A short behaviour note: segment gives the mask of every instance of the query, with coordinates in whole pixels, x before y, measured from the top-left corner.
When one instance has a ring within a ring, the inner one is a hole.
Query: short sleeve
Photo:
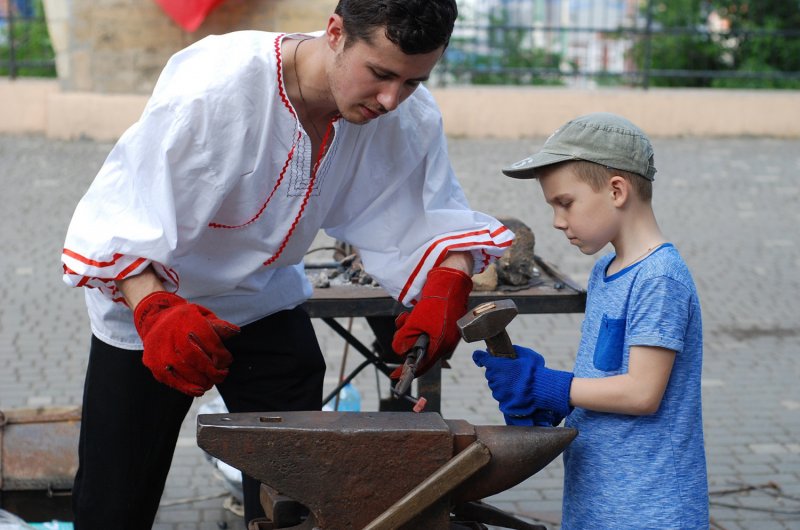
[[[683,350],[686,333],[692,306],[692,292],[685,286],[676,280],[666,276],[659,276],[645,281],[633,291],[628,318],[628,345],[633,346],[656,346],[679,352]]]

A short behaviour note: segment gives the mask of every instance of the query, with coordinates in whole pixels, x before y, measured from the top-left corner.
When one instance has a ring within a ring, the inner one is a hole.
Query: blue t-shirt
[[[702,331],[700,304],[691,274],[678,252],[671,244],[664,244],[645,259],[607,277],[605,272],[615,255],[611,254],[598,259],[589,281],[586,312],[582,327],[582,336],[574,371],[576,377],[590,378],[605,377],[627,373],[630,346],[655,346],[673,350],[676,356],[667,387],[659,409],[655,414],[642,416],[595,412],[576,407],[567,419],[566,426],[577,428],[580,433],[564,453],[565,478],[562,530],[621,529],[701,529],[709,526],[707,477],[701,408]]]

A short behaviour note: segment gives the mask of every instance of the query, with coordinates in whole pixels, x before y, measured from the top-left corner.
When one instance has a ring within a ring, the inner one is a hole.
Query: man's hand
[[[554,412],[557,416],[566,417],[571,412],[569,397],[573,373],[546,368],[544,358],[532,349],[514,346],[518,358],[495,357],[485,351],[478,350],[473,353],[473,361],[477,366],[486,368],[486,377],[493,396],[498,401],[500,410],[506,415],[508,424],[510,418],[525,418],[540,414],[542,410]]]
[[[441,358],[450,356],[460,339],[460,334],[455,322],[467,312],[467,300],[472,288],[472,280],[467,274],[459,270],[445,267],[439,267],[431,270],[428,274],[426,282],[421,292],[420,300],[411,311],[401,314],[396,321],[397,330],[392,343],[393,350],[400,355],[407,353],[413,346],[418,337],[423,333],[427,334],[430,340],[427,352],[421,365],[417,370],[416,375],[422,375]],[[398,378],[400,371],[396,371]]]
[[[220,319],[211,311],[196,304],[191,304],[179,296],[165,291],[156,291],[144,297],[136,306],[134,313],[134,323],[144,345],[143,361],[158,381],[191,396],[198,397],[215,385],[222,382],[227,375],[233,357],[221,342],[238,334],[240,330],[236,325]]]

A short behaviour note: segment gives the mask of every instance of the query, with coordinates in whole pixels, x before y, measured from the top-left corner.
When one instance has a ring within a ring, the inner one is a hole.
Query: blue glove
[[[542,409],[536,409],[532,415],[524,417],[511,416],[504,414],[506,425],[513,426],[530,426],[553,427],[559,425],[565,418],[551,411]]]
[[[486,377],[493,396],[498,401],[500,410],[507,416],[516,417],[530,417],[540,409],[554,412],[556,416],[566,417],[571,411],[569,400],[570,387],[574,375],[570,372],[549,369],[544,366],[545,362],[543,357],[532,349],[514,346],[518,358],[495,357],[485,351],[478,350],[473,353],[473,361],[477,366],[486,368]]]

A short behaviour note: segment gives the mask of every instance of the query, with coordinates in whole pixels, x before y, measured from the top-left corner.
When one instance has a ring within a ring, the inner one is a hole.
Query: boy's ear
[[[623,177],[615,174],[608,182],[608,189],[615,206],[620,207],[626,203],[630,190],[629,182]]]

